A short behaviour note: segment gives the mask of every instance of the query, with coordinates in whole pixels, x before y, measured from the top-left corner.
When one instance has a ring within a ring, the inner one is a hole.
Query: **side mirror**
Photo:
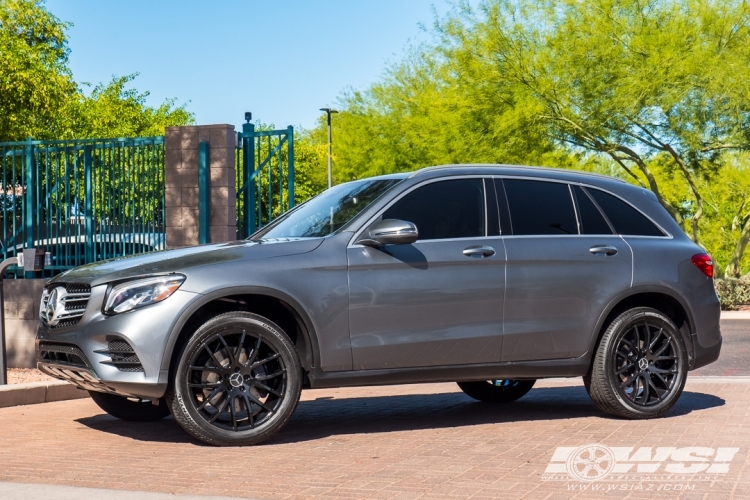
[[[410,222],[394,219],[387,219],[374,224],[369,231],[369,238],[361,239],[355,243],[370,246],[379,246],[389,244],[411,244],[418,240],[418,231],[416,226]]]

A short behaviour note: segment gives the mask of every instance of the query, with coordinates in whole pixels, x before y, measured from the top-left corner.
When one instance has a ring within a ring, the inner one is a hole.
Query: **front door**
[[[485,196],[485,180],[481,178],[462,178],[429,182],[410,191],[385,210],[379,219],[398,219],[415,223],[420,239],[412,245],[388,245],[378,248],[354,245],[348,249],[350,300],[350,331],[354,370],[400,368],[498,362],[501,358],[505,252],[497,227],[497,211],[492,182],[488,181],[490,196]],[[487,204],[492,211],[487,219]]]

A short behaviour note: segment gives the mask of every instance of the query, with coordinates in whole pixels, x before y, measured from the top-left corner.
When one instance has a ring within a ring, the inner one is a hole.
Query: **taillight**
[[[708,254],[702,253],[694,255],[691,259],[692,263],[705,274],[708,278],[713,278],[714,272],[713,267],[713,263],[711,258]]]

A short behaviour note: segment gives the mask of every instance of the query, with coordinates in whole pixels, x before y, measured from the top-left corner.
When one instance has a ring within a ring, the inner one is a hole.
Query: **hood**
[[[226,243],[205,245],[160,251],[129,257],[111,259],[81,266],[65,272],[55,277],[51,282],[86,283],[93,287],[105,283],[155,274],[186,273],[192,268],[233,261],[243,261],[279,257],[310,252],[322,244],[323,238],[300,238],[298,239],[280,239],[253,241],[242,240]]]

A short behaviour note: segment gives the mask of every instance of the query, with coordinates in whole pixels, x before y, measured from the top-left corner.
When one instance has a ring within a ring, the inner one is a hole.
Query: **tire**
[[[510,403],[522,397],[528,393],[534,385],[537,380],[495,380],[493,381],[482,381],[460,382],[457,383],[461,390],[469,396],[475,399],[483,402],[496,404],[501,403]]]
[[[150,400],[130,398],[113,394],[89,391],[90,396],[97,405],[108,414],[122,420],[131,421],[143,422],[160,420],[170,414],[169,408],[163,399],[160,400],[158,406],[153,404]]]
[[[599,409],[612,415],[630,419],[656,418],[664,415],[674,406],[684,389],[688,368],[688,359],[684,338],[670,318],[655,309],[640,307],[625,311],[609,325],[600,342],[592,365],[588,391],[591,398]]]
[[[217,316],[201,326],[187,343],[181,354],[167,399],[175,419],[189,434],[206,443],[219,446],[235,446],[254,445],[269,439],[285,426],[295,409],[300,398],[302,382],[302,369],[294,345],[281,328],[262,316],[244,312],[231,312]]]

